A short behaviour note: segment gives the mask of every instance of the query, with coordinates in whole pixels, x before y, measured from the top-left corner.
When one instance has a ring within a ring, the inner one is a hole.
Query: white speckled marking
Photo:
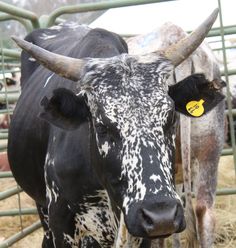
[[[40,37],[39,38],[43,40],[47,40],[50,39],[55,38],[58,36],[56,35],[47,35],[46,33],[42,33]]]
[[[53,76],[55,73],[52,73],[47,79],[44,85],[44,89],[46,87],[50,80]]]
[[[65,234],[64,235],[66,243],[73,241],[72,244],[78,247],[79,240],[91,235],[94,239],[98,241],[104,248],[106,243],[107,246],[107,243],[113,244],[115,238],[115,234],[117,230],[117,221],[115,216],[111,208],[110,201],[106,191],[105,190],[97,191],[96,195],[84,196],[84,202],[81,206],[81,210],[80,213],[76,214],[75,218],[76,228],[75,232],[74,237],[70,237],[69,235]],[[89,203],[92,198],[98,198],[101,200],[93,204]],[[104,233],[107,235],[104,237]]]
[[[28,57],[30,58],[28,60],[32,62],[35,62],[37,60],[32,57]]]
[[[149,176],[151,177],[149,178],[155,182],[158,180],[161,182],[162,181],[160,175],[151,174],[153,175]]]

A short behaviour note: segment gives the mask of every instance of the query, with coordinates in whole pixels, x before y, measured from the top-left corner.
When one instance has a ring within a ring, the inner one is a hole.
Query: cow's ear
[[[174,100],[175,104],[176,111],[180,112],[188,116],[193,117],[199,117],[205,114],[217,105],[221,101],[225,98],[220,92],[220,89],[225,86],[225,82],[220,80],[208,81],[203,74],[194,74],[174,85],[169,88],[169,93],[170,97]]]
[[[80,95],[80,96],[75,95],[72,91],[64,88],[59,88],[54,90],[51,98],[44,97],[41,101],[41,106],[43,107],[43,111],[39,115],[39,117],[60,128],[69,130],[73,130],[79,127],[80,124],[88,120],[89,115],[89,111],[85,101],[85,97]]]

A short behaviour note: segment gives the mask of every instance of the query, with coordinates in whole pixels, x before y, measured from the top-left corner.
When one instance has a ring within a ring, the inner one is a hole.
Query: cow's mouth
[[[162,235],[152,236],[147,239],[149,239],[153,240],[154,239],[162,239],[170,237],[172,234],[165,234],[167,235]]]

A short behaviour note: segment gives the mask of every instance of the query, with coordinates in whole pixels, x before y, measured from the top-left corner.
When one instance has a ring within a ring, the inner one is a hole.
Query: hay
[[[9,217],[0,217],[0,243],[8,238],[12,235],[16,233],[21,231],[21,229],[29,226],[38,220],[38,216],[36,215],[29,215],[25,216],[21,216],[23,217],[21,218],[19,216]],[[18,197],[20,197],[21,201],[21,207],[24,208],[30,208],[35,207],[34,201],[26,194],[22,192],[18,195],[15,195],[9,198],[2,201],[0,201],[0,210],[9,210],[19,208],[19,203],[18,205],[19,200]],[[0,182],[0,186],[1,192],[16,186],[16,182],[12,179],[1,179]],[[36,248],[36,246],[32,246],[32,242],[31,245],[23,245],[22,248],[25,247],[29,247]],[[19,243],[18,243],[12,247],[19,248],[20,248]],[[40,235],[40,240],[42,239],[42,235]],[[28,237],[24,239],[25,240],[29,239],[28,238]],[[40,245],[41,241],[39,241]],[[22,226],[21,225],[22,222]]]
[[[231,214],[228,210],[224,210],[218,209],[216,211],[216,217],[217,221],[216,230],[215,243],[216,247],[220,248],[221,247],[230,247],[235,248],[236,246],[236,231],[235,233],[236,227],[236,214],[234,213]]]
[[[227,196],[218,196],[216,199],[215,207],[216,221],[217,219],[216,225],[215,248],[236,248],[236,231],[235,233],[236,227],[236,195],[229,195]],[[233,158],[232,156],[226,156],[221,158],[219,166],[218,183],[218,188],[231,188],[236,187],[235,178],[235,174]]]
[[[216,221],[217,219],[216,228],[216,237],[215,244],[214,248],[235,248],[236,246],[236,195],[231,195],[229,196],[217,196],[215,206]],[[235,187],[235,175],[233,163],[233,159],[230,155],[226,157],[222,157],[220,161],[219,169],[218,188],[229,188]],[[20,231],[20,222],[19,217],[0,217],[0,242],[15,233]],[[36,248],[40,248],[42,240],[43,234],[42,228],[12,246],[14,248],[23,248],[27,247]],[[18,201],[17,196],[15,196],[1,202],[0,203],[0,210],[13,209],[18,207]],[[5,190],[10,187],[16,185],[13,179],[0,179],[0,187],[1,191]],[[25,193],[21,193],[22,207],[34,207],[34,203]],[[30,216],[23,216],[22,218],[24,227],[28,226],[36,221],[38,217],[34,215]],[[170,244],[168,240],[168,248]]]

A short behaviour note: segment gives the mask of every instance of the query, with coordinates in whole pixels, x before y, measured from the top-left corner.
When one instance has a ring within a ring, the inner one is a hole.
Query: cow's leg
[[[217,184],[217,176],[218,164],[220,156],[224,143],[224,103],[222,102],[206,116],[198,119],[194,119],[192,123],[192,130],[195,130],[191,137],[192,154],[198,161],[199,167],[199,171],[196,183],[194,182],[196,195],[196,211],[198,235],[201,248],[209,248],[213,247],[215,226],[215,220],[213,210],[214,203]]]
[[[192,199],[191,188],[191,182],[192,184],[191,175],[191,151],[190,132],[191,124],[189,118],[181,114],[180,119],[180,126],[181,148],[181,152],[183,171],[184,186],[185,206],[186,229],[185,233],[186,243],[186,247],[193,248],[197,248],[198,246],[197,241],[195,217]]]
[[[71,212],[68,207],[68,203],[59,197],[56,199],[52,196],[51,201],[48,205],[49,219],[49,225],[52,235],[54,246],[54,247],[59,248],[64,248],[79,247],[80,234],[78,228],[76,230],[75,225],[75,218],[74,213]]]
[[[38,204],[36,204],[38,212],[42,226],[44,231],[44,235],[42,243],[42,248],[52,248],[54,247],[53,242],[52,235],[48,225],[48,213],[47,209],[43,207]]]
[[[210,248],[213,246],[214,238],[215,223],[215,219],[213,211],[214,200],[216,191],[217,181],[217,170],[218,160],[216,157],[210,156],[208,161],[204,160],[199,163],[200,170],[199,173],[199,178],[197,188],[196,216],[197,218],[198,230],[199,240],[202,248]]]
[[[196,187],[196,211],[198,234],[200,243],[202,248],[210,248],[213,246],[214,238],[215,224],[215,220],[213,211],[213,207],[214,203],[217,184],[217,176],[218,164],[220,156],[224,141],[224,120],[223,116],[224,110],[224,104],[220,104],[210,113],[212,116],[212,122],[204,122],[199,124],[198,127],[199,132],[194,134],[192,138],[194,155],[197,159],[199,164],[199,173],[197,181],[195,185]]]

